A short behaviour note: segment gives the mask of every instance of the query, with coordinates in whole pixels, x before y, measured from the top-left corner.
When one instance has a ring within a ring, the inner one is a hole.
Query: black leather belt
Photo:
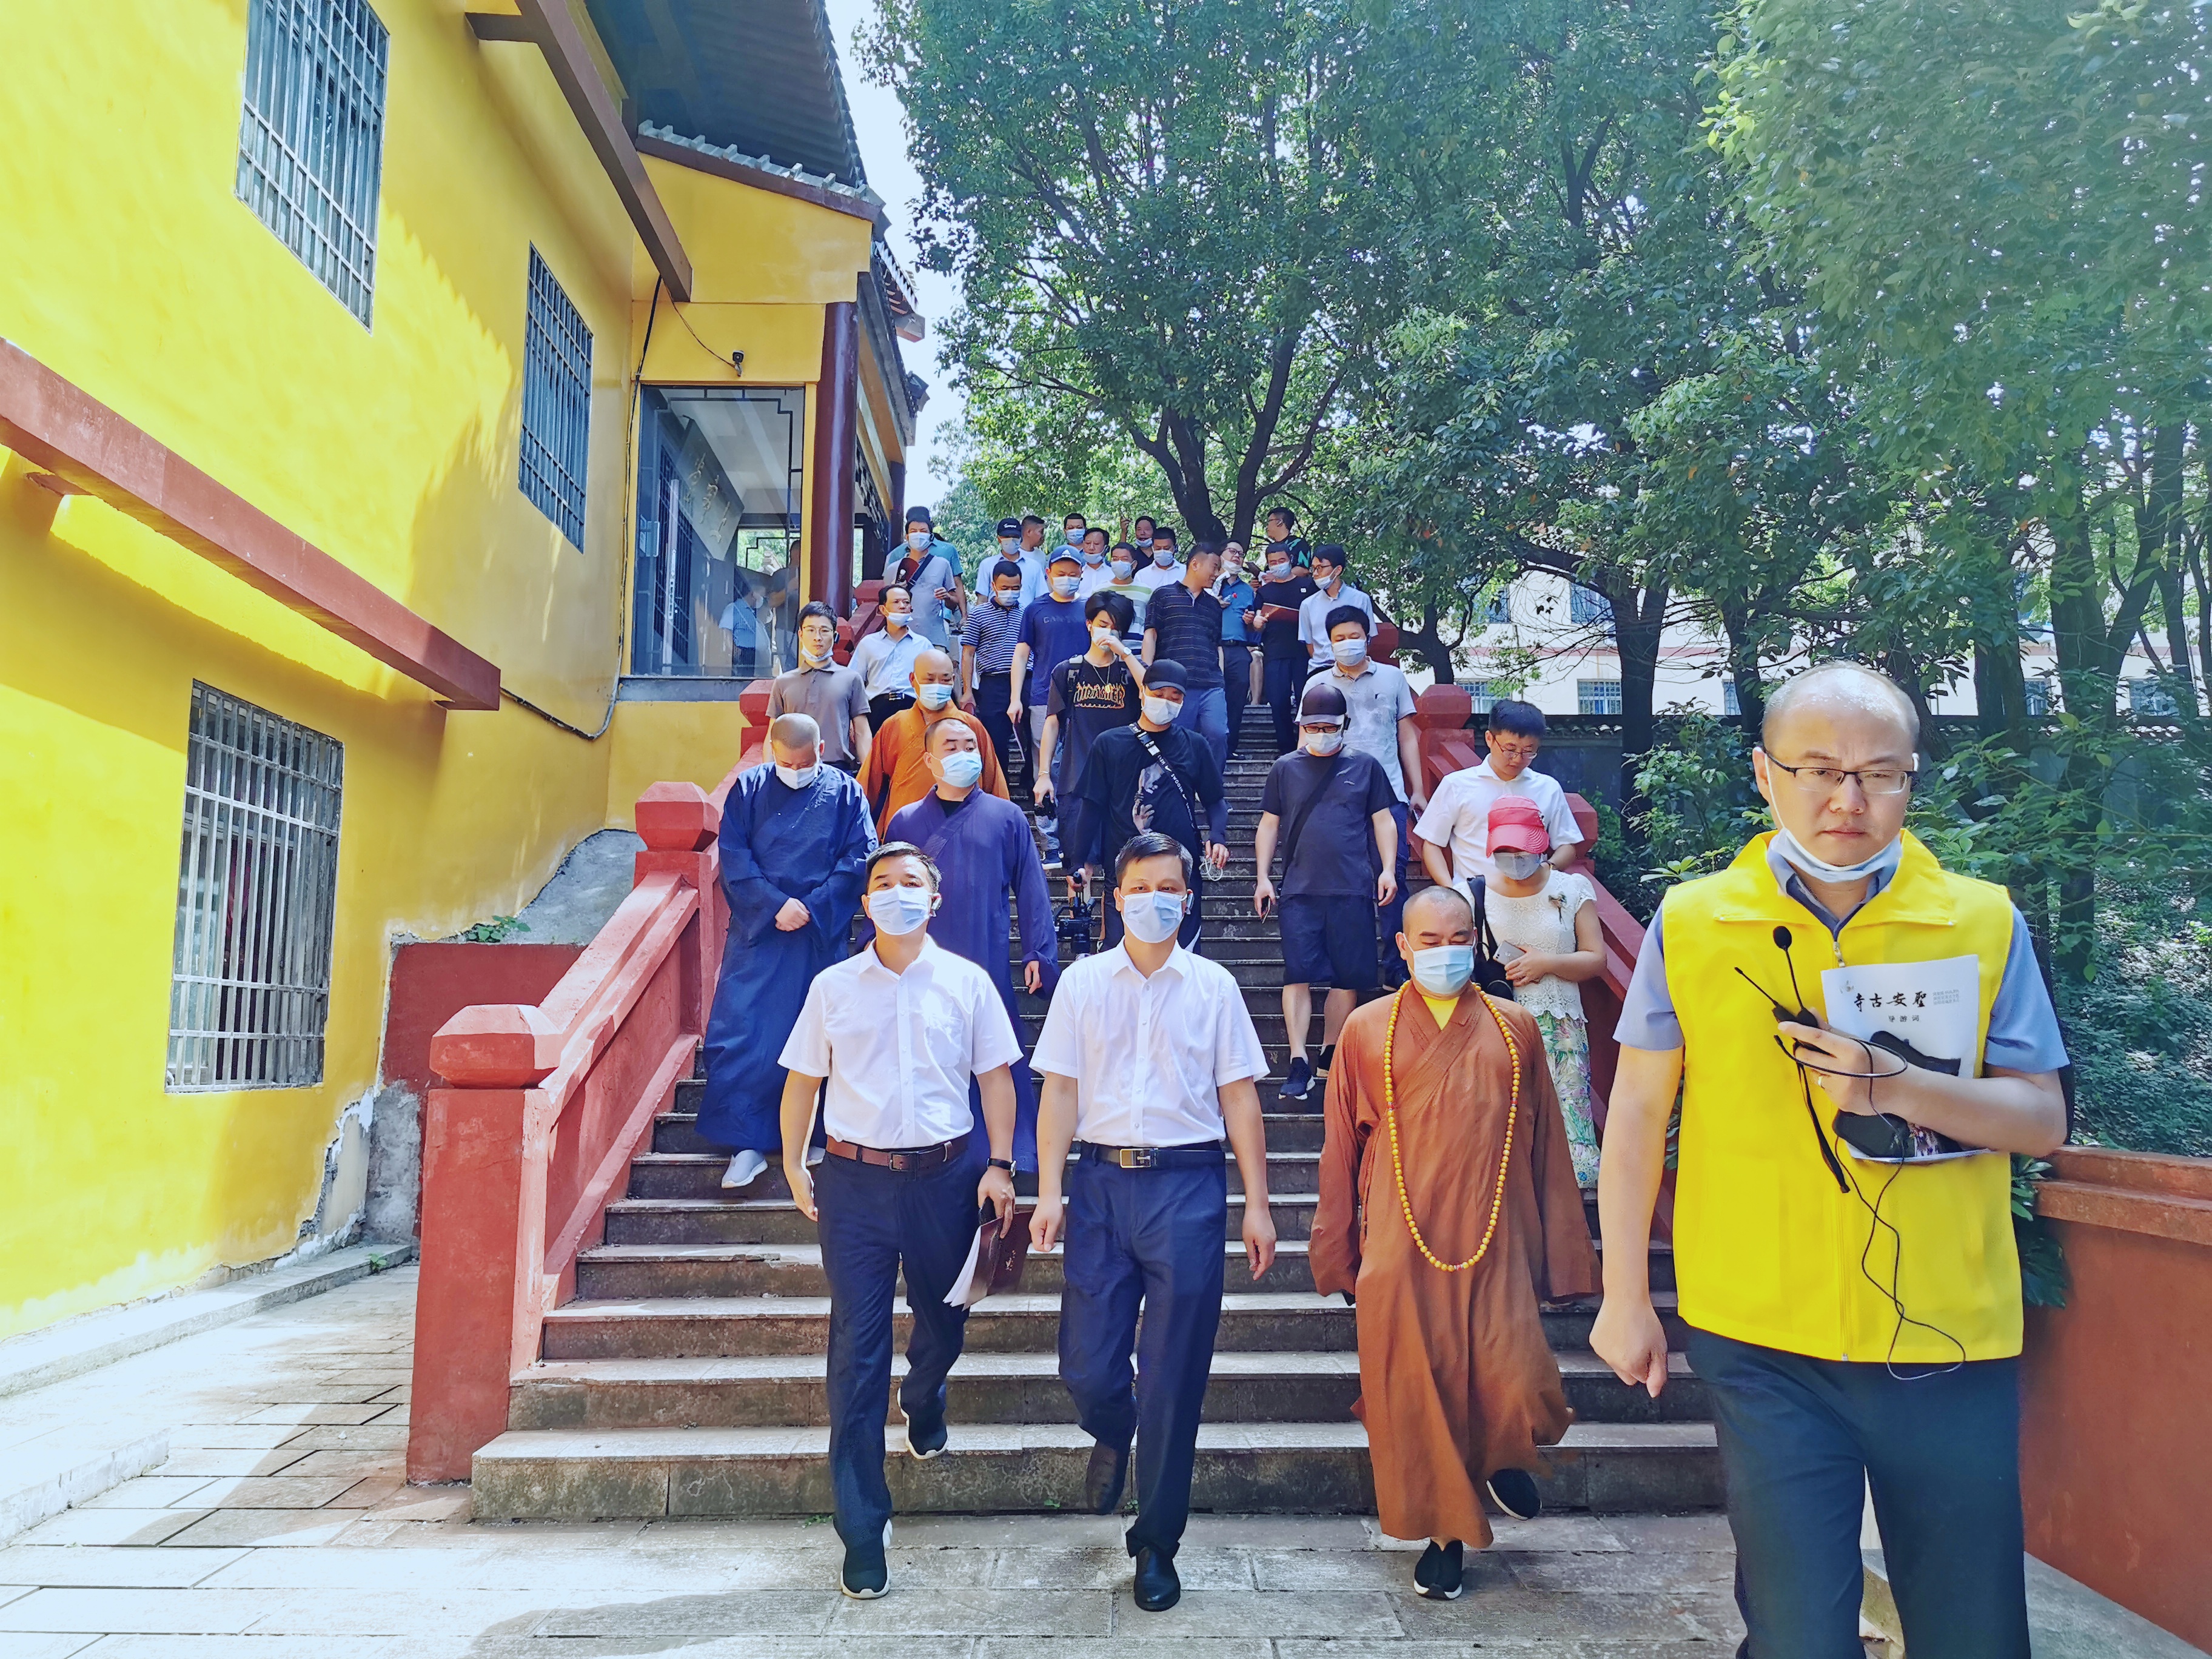
[[[847,1142],[831,1135],[825,1139],[829,1155],[902,1173],[922,1173],[958,1161],[971,1137],[965,1134],[951,1140],[920,1149],[882,1150]]]
[[[1224,1143],[1219,1140],[1157,1147],[1117,1147],[1085,1141],[1073,1142],[1073,1149],[1085,1161],[1131,1170],[1222,1162],[1224,1156]]]

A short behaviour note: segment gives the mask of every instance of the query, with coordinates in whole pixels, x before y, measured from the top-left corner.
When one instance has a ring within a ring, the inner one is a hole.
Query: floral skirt
[[[1540,1032],[1555,1090],[1564,1116],[1577,1182],[1585,1188],[1595,1186],[1599,1164],[1599,1146],[1592,1117],[1587,1025],[1582,1019],[1541,1012],[1533,1014]]]

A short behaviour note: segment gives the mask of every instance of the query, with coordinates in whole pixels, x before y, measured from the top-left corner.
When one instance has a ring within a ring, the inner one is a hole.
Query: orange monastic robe
[[[882,803],[875,820],[879,836],[886,834],[891,816],[929,793],[936,786],[926,763],[924,741],[928,725],[923,711],[916,705],[894,714],[874,734],[867,763],[860,779],[863,793],[872,808]],[[940,717],[964,721],[975,733],[983,765],[979,787],[1003,799],[1011,796],[986,727],[976,718],[954,708]]]
[[[1539,1447],[1559,1443],[1573,1418],[1541,1322],[1540,1301],[1593,1293],[1598,1285],[1595,1258],[1563,1121],[1534,1018],[1512,1003],[1498,1003],[1521,1049],[1521,1095],[1496,1234],[1480,1263],[1461,1273],[1441,1272],[1418,1251],[1401,1206],[1383,1113],[1383,1055],[1393,1007],[1401,1006],[1394,1048],[1395,1100],[1407,1198],[1429,1249],[1446,1264],[1467,1260],[1482,1243],[1505,1149],[1511,1069],[1506,1043],[1477,991],[1466,990],[1443,1030],[1412,988],[1357,1009],[1342,1029],[1329,1079],[1318,1206],[1309,1249],[1316,1290],[1355,1293],[1362,1397],[1354,1408],[1367,1427],[1381,1527],[1393,1537],[1491,1542],[1480,1496],[1480,1482],[1500,1468],[1540,1468]]]

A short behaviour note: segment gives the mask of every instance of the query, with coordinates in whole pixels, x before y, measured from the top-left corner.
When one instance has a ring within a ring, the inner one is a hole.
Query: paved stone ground
[[[1411,1593],[1412,1552],[1357,1518],[1196,1516],[1180,1559],[1187,1595],[1167,1615],[1134,1610],[1117,1522],[1085,1516],[919,1517],[896,1525],[890,1597],[854,1604],[836,1593],[838,1541],[823,1518],[760,1522],[473,1523],[465,1487],[407,1488],[402,1479],[414,1273],[410,1267],[228,1327],[8,1402],[9,1415],[167,1424],[173,1449],[168,1463],[0,1547],[0,1659],[571,1659],[680,1651],[703,1659],[1082,1659],[1170,1641],[1192,1659],[1316,1659],[1365,1654],[1433,1659],[1492,1653],[1619,1659],[1727,1659],[1737,1638],[1727,1529],[1717,1517],[1559,1517],[1503,1526],[1497,1548],[1469,1561],[1469,1592],[1457,1604],[1429,1603]]]

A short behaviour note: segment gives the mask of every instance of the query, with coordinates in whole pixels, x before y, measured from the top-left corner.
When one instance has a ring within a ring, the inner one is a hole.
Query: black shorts
[[[1351,896],[1285,896],[1279,901],[1279,925],[1285,983],[1323,984],[1337,989],[1370,990],[1379,986],[1381,975],[1375,904]]]

